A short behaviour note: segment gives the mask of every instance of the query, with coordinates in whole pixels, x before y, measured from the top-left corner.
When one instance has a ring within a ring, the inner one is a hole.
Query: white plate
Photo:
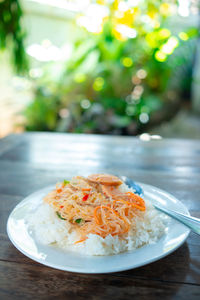
[[[139,267],[158,260],[164,257],[174,251],[183,244],[189,234],[190,230],[180,223],[170,218],[166,229],[166,233],[156,244],[147,245],[133,251],[123,253],[111,256],[88,256],[68,251],[67,252],[55,247],[40,244],[36,241],[28,230],[25,221],[25,215],[36,208],[42,202],[42,198],[55,186],[49,186],[30,195],[17,205],[10,215],[7,224],[7,231],[10,239],[17,249],[30,258],[40,263],[57,269],[74,272],[85,273],[105,273],[122,271]],[[189,215],[187,208],[178,200],[170,194],[155,187],[148,185],[139,183],[143,189],[145,198],[150,200],[159,202],[162,205],[182,213]]]

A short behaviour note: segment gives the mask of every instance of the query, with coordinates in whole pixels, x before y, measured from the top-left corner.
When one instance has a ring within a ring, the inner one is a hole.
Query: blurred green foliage
[[[28,63],[24,47],[24,43],[25,33],[22,28],[21,24],[22,16],[22,11],[18,0],[1,0],[0,3],[0,49],[4,50],[6,47],[11,53],[12,59],[12,63],[17,73],[23,73],[27,71],[28,67]]]
[[[97,0],[91,2],[91,6],[82,14],[77,15],[74,26],[74,42],[71,46],[71,56],[64,60],[47,63],[43,68],[43,75],[35,80],[34,100],[27,108],[25,112],[26,120],[25,126],[26,130],[56,131],[71,132],[122,134],[136,134],[155,122],[155,119],[160,120],[160,116],[166,109],[171,110],[171,108],[184,94],[189,95],[191,80],[192,59],[195,47],[195,43],[198,33],[197,28],[189,28],[183,31],[179,31],[175,28],[169,29],[169,18],[175,17],[178,5],[176,1],[146,0],[133,5],[131,1],[113,0]],[[18,1],[12,0],[9,5],[7,1],[0,2],[11,16],[11,4],[15,3],[15,17],[13,21],[3,13],[4,22],[3,35],[1,35],[1,47],[5,45],[8,35],[15,41],[14,54],[16,59],[15,63],[18,70],[25,67],[24,61],[23,34],[20,25],[21,12]],[[4,25],[9,22],[10,26]]]

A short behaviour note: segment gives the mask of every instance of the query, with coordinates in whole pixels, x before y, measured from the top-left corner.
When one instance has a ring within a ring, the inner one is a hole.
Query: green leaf
[[[76,219],[75,222],[79,224],[84,220],[81,218],[78,219]]]
[[[69,181],[64,179],[63,181],[64,185],[69,184],[71,182]]]
[[[63,218],[62,217],[58,211],[56,213],[58,217],[62,220],[66,220],[67,219]]]

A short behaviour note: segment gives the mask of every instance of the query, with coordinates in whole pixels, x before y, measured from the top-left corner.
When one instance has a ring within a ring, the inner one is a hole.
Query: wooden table
[[[116,299],[175,299],[200,299],[200,237],[192,233],[184,244],[172,254],[161,260],[140,268],[118,273],[96,275],[78,274],[56,270],[42,265],[31,260],[19,252],[10,242],[6,233],[6,224],[9,213],[25,196],[47,185],[52,184],[68,176],[101,172],[105,172],[130,176],[136,180],[157,186],[171,193],[183,202],[194,216],[200,217],[200,142],[183,140],[158,140],[144,141],[131,137],[37,133],[12,135],[0,140],[0,236],[1,240],[0,249],[0,299]]]

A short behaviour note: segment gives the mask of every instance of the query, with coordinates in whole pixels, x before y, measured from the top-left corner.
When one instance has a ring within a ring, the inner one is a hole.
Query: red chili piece
[[[90,194],[86,194],[82,199],[82,201],[86,201],[88,199],[89,195]]]
[[[65,206],[60,206],[60,208],[63,208]]]
[[[62,189],[60,187],[58,190],[57,188],[57,193],[63,192],[62,191]]]

